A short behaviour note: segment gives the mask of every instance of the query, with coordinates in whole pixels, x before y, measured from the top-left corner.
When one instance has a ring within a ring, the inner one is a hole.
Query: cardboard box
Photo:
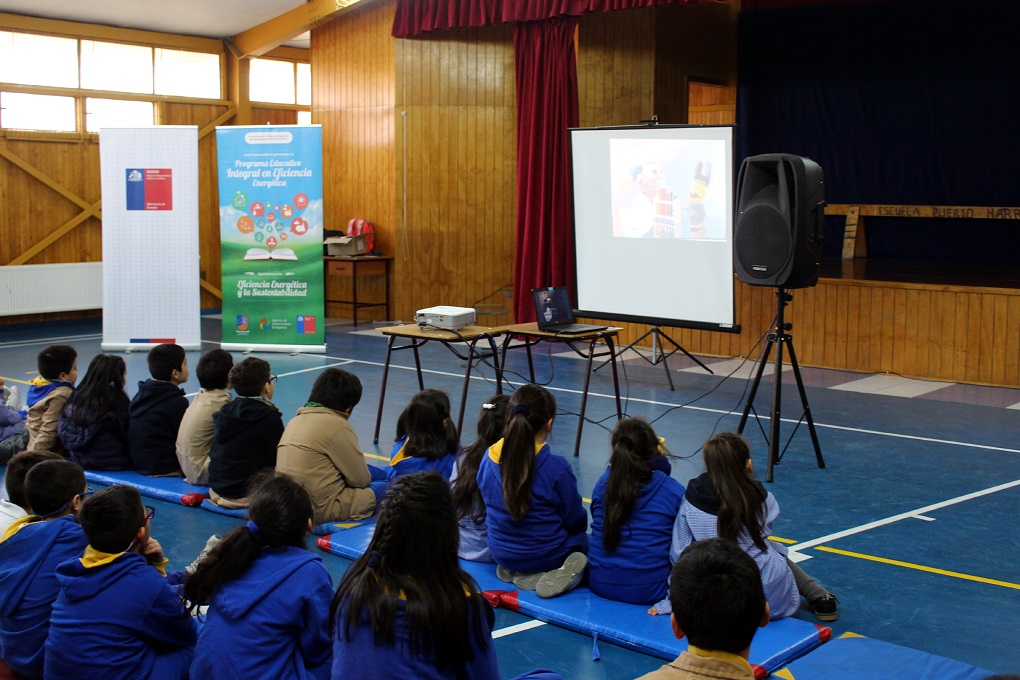
[[[326,247],[326,254],[332,256],[348,256],[365,255],[369,253],[366,242],[367,238],[367,234],[362,234],[355,236],[346,236],[325,238],[323,242]]]

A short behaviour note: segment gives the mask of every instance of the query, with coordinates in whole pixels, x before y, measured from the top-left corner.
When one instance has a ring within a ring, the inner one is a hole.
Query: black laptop
[[[568,290],[562,286],[538,288],[532,290],[539,331],[562,334],[580,334],[606,330],[609,326],[604,326],[574,323],[575,320]]]

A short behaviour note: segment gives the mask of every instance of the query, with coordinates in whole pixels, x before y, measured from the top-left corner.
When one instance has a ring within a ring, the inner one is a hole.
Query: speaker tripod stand
[[[652,328],[628,345],[617,352],[616,356],[621,357],[629,350],[633,350],[638,356],[652,366],[656,366],[661,363],[664,367],[670,390],[675,391],[667,361],[674,353],[681,352],[710,374],[715,374],[712,370],[675,341],[657,326],[652,326]],[[651,355],[647,356],[642,353],[642,348],[636,347],[648,336],[652,337]],[[670,343],[674,348],[666,353],[664,341]],[[596,371],[605,366],[608,361],[597,367]]]
[[[792,295],[781,287],[776,291],[777,310],[773,330],[769,334],[737,429],[738,433],[742,433],[750,412],[771,351],[775,347],[772,406],[768,439],[768,457],[766,481],[773,482],[773,467],[780,462],[802,421],[806,420],[810,434],[819,468],[825,468],[825,464],[820,448],[811,412],[793,345],[792,335],[787,332],[793,327],[784,322],[784,309],[792,299]],[[784,343],[788,348],[790,360],[803,409],[801,416],[781,453],[778,446],[780,433],[783,348]],[[755,413],[756,421],[759,416]]]

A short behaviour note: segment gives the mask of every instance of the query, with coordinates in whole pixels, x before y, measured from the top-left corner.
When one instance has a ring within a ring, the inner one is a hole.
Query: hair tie
[[[482,406],[483,410],[491,410],[495,409],[495,404],[491,403],[483,403]]]
[[[519,414],[523,414],[526,418],[530,415],[529,409],[527,405],[523,403],[519,403],[515,405],[512,411],[512,416],[515,416]]]
[[[632,439],[627,435],[623,435],[618,438],[618,442],[623,445],[629,448],[635,448]]]
[[[377,550],[373,550],[370,554],[367,562],[367,566],[374,569],[380,566],[382,557],[381,553]]]
[[[251,535],[256,535],[259,533],[259,529],[258,525],[251,521],[247,521],[246,526]]]

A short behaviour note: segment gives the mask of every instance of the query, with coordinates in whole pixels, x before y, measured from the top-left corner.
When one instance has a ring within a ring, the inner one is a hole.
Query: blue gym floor
[[[801,369],[827,468],[818,469],[806,425],[798,427],[770,486],[783,508],[774,535],[805,559],[801,565],[840,598],[840,619],[831,625],[835,635],[849,631],[1002,672],[1020,672],[1020,559],[1020,390],[937,383],[807,368]],[[669,360],[676,391],[670,392],[663,367],[632,357],[622,363],[620,376],[625,412],[650,419],[674,456],[673,476],[684,483],[701,471],[698,447],[712,432],[736,428],[748,384],[749,362],[702,358],[717,374],[711,375],[680,356]],[[358,328],[339,322],[328,326],[326,355],[261,354],[280,377],[274,401],[288,419],[304,403],[317,373],[325,366],[342,366],[360,376],[365,392],[351,419],[372,464],[388,459],[398,414],[417,388],[411,352],[394,353],[378,446],[372,440],[387,340],[363,322]],[[600,642],[601,661],[592,662],[592,639],[504,610],[497,610],[497,649],[502,673],[508,677],[541,665],[571,678],[632,678],[660,666],[663,661]],[[66,342],[78,348],[80,377],[100,347],[102,323],[98,319],[5,327],[0,335],[0,375],[15,385],[35,376],[35,356],[47,343]],[[549,344],[535,349],[536,379],[549,384],[561,408],[550,440],[554,451],[569,457],[574,441],[585,364]],[[237,526],[240,520],[156,500],[153,532],[176,567],[183,567],[199,552],[208,536]],[[594,422],[585,424],[580,457],[571,459],[583,498],[588,497],[609,456],[608,431]],[[465,364],[434,342],[421,350],[426,386],[447,390],[457,412]],[[593,376],[587,416],[609,428],[616,422],[609,367]],[[469,394],[461,442],[472,442],[479,404],[496,391],[492,369],[481,365]],[[802,408],[789,370],[784,377],[782,446],[793,431]],[[746,428],[759,478],[765,479],[767,445],[762,430],[752,419]],[[127,355],[129,395],[147,375],[144,351]],[[754,403],[766,432],[773,385],[767,375]],[[507,377],[518,385],[528,370],[523,351],[510,354]],[[220,317],[203,318],[203,337],[208,349],[218,346]],[[321,553],[337,583],[348,561]],[[183,386],[190,394],[199,388],[192,369],[192,379]],[[189,364],[193,367],[200,353],[189,352]],[[813,622],[808,611],[797,616]]]

